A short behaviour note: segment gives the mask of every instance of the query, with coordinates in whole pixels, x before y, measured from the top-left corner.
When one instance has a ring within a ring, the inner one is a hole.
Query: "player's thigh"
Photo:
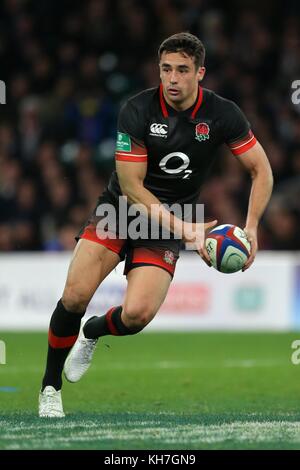
[[[72,259],[69,267],[66,284],[64,290],[62,300],[65,307],[71,311],[84,310],[88,304],[94,293],[100,284],[111,271],[117,266],[120,261],[119,255],[100,244],[86,239],[80,239],[74,251]]]
[[[123,306],[124,315],[130,317],[131,320],[142,320],[142,323],[148,323],[156,314],[165,299],[173,277],[165,270],[159,267],[150,265],[148,266],[142,266],[131,269],[127,275],[128,285],[126,295]]]

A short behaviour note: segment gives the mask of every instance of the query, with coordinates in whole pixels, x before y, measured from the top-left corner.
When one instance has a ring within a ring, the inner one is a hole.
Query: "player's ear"
[[[198,81],[201,81],[204,77],[206,72],[206,68],[202,66],[200,66],[198,70],[197,75]]]

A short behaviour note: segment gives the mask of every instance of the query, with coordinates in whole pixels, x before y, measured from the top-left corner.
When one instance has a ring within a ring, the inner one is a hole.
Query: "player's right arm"
[[[129,204],[137,204],[144,214],[148,216],[166,229],[176,234],[186,242],[195,243],[195,248],[199,251],[201,255],[205,254],[204,247],[204,241],[205,231],[211,229],[216,225],[217,221],[200,224],[202,223],[195,224],[183,221],[172,214],[164,207],[156,196],[146,188],[143,183],[147,170],[147,163],[143,162],[117,161],[116,162],[116,169],[122,194],[128,198]],[[209,259],[207,253],[206,257]]]
[[[130,204],[138,204],[145,214],[150,217],[156,222],[180,237],[186,242],[196,242],[195,247],[202,256],[204,254],[209,264],[209,258],[204,245],[204,241],[205,231],[215,226],[217,221],[204,224],[199,223],[195,224],[183,221],[172,214],[164,207],[156,196],[144,186],[144,181],[147,171],[147,160],[148,158],[147,149],[143,141],[144,133],[144,123],[142,118],[138,116],[138,110],[134,109],[132,104],[128,103],[122,109],[119,116],[118,127],[118,135],[116,149],[116,169],[122,194],[127,197]]]

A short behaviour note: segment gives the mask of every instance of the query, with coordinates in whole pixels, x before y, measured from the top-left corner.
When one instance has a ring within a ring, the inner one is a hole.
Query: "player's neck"
[[[192,107],[195,103],[197,99],[198,95],[199,88],[198,85],[193,94],[190,95],[187,99],[182,102],[174,102],[168,99],[164,93],[164,98],[168,105],[177,111],[180,112],[184,111]]]

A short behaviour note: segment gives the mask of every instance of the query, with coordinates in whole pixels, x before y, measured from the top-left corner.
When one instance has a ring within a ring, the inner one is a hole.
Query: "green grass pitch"
[[[100,341],[91,368],[81,382],[74,384],[64,383],[63,395],[66,418],[50,420],[37,418],[37,397],[44,366],[46,351],[46,334],[36,333],[0,333],[0,339],[6,342],[7,364],[0,367],[0,449],[104,449],[109,450],[134,449],[300,449],[300,366],[291,364],[291,341],[300,338],[300,334],[294,333],[196,333],[151,333],[122,338],[106,337]]]

